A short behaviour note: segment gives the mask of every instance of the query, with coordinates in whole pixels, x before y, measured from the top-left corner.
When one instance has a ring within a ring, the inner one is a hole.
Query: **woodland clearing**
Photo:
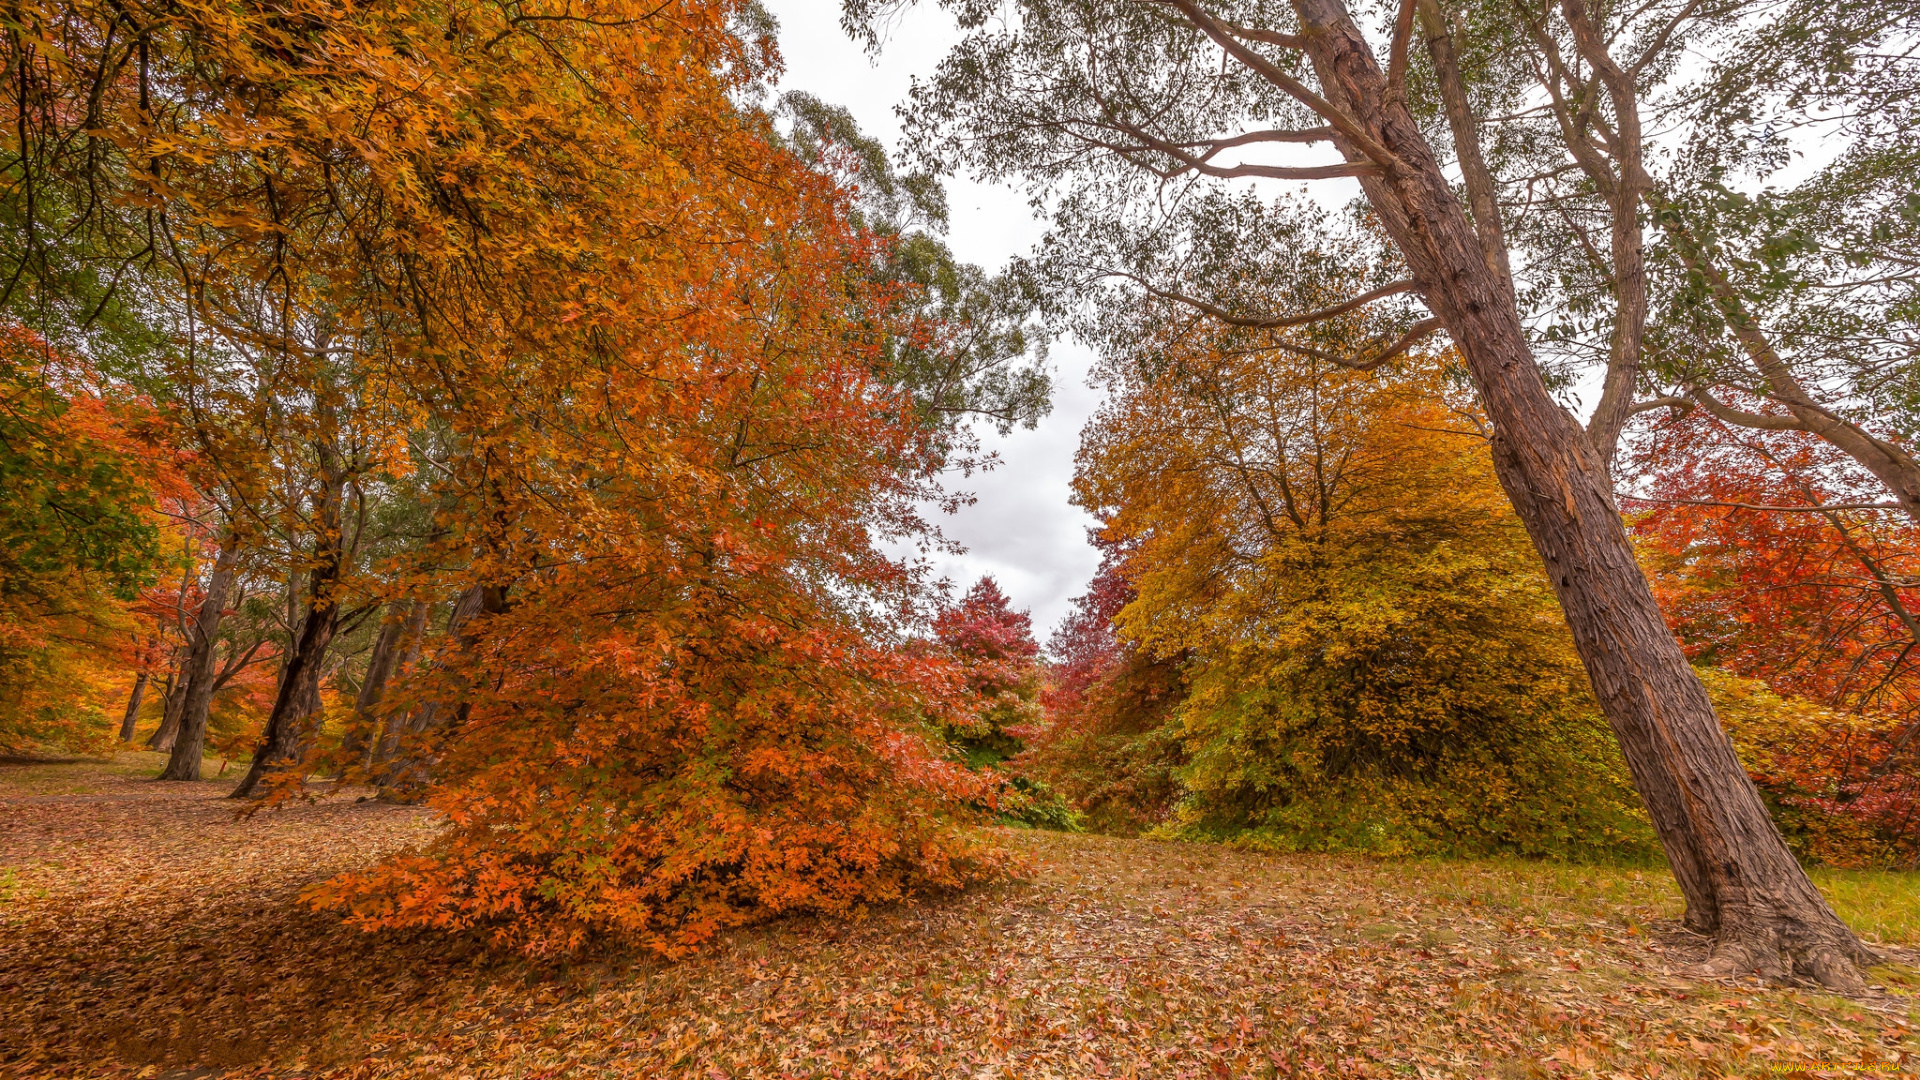
[[[1030,858],[1019,880],[870,913],[852,924],[795,918],[733,933],[690,961],[598,956],[588,962],[540,965],[427,933],[364,935],[295,903],[300,887],[424,837],[433,821],[423,810],[338,797],[237,819],[227,780],[154,784],[162,756],[127,753],[112,761],[0,767],[0,1074],[24,1077],[850,1077],[1583,1076],[1602,1077],[1849,1076],[1920,1067],[1920,904],[1911,874],[1818,874],[1837,910],[1888,958],[1866,999],[1689,977],[1703,947],[1678,931],[1679,896],[1664,868],[1599,868],[1498,861],[1393,861],[1259,854],[1224,847],[1014,831],[1005,840]]]

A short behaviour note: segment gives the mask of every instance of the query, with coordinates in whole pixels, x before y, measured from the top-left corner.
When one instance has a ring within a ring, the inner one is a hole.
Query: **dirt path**
[[[1691,1076],[1788,1076],[1787,1062],[1872,1061],[1920,1070],[1912,968],[1882,968],[1883,994],[1859,1003],[1812,992],[1697,983],[1680,975],[1694,945],[1669,935],[1676,902],[1662,875],[1501,864],[1376,862],[1252,855],[1215,847],[1037,834],[1009,837],[1034,857],[1027,881],[877,914],[851,927],[797,919],[733,935],[703,957],[673,965],[626,958],[542,969],[433,936],[362,936],[293,903],[300,886],[424,837],[432,822],[421,811],[336,799],[237,822],[222,784],[163,786],[84,764],[0,773],[0,1076],[790,1077]],[[1866,1076],[1857,1066],[1801,1075]]]

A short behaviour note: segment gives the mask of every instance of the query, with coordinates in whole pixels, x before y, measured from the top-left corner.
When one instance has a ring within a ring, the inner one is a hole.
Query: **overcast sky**
[[[1036,635],[1042,642],[1093,573],[1099,558],[1085,541],[1092,519],[1067,501],[1079,430],[1097,403],[1097,394],[1084,384],[1090,356],[1074,342],[1061,341],[1050,350],[1056,385],[1052,413],[1033,431],[1020,430],[1003,439],[984,432],[988,449],[997,451],[1002,462],[990,473],[952,481],[951,487],[975,493],[978,502],[940,520],[943,531],[969,549],[963,556],[935,556],[933,562],[963,590],[982,574],[991,574],[1017,606],[1032,611]],[[897,148],[900,128],[893,107],[906,99],[913,75],[928,75],[957,36],[949,17],[927,2],[895,21],[877,61],[840,31],[840,0],[769,0],[766,5],[780,21],[779,43],[786,64],[781,91],[800,90],[850,110],[864,131]],[[957,256],[992,271],[1028,249],[1043,231],[1016,191],[955,179],[947,183],[952,222],[947,240]]]

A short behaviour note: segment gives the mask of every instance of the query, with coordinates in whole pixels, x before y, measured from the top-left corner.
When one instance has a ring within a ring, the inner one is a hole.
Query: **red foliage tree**
[[[1697,411],[1661,421],[1641,443],[1638,463],[1650,481],[1633,528],[1649,558],[1668,618],[1694,661],[1762,682],[1779,694],[1825,706],[1831,713],[1770,707],[1749,718],[1738,707],[1722,709],[1756,781],[1775,803],[1811,821],[1824,816],[1852,822],[1852,828],[1819,827],[1830,842],[1802,844],[1807,853],[1831,862],[1911,861],[1920,851],[1920,622],[1920,531],[1897,509],[1881,506],[1876,482],[1831,446],[1803,432],[1735,429]]]
[[[1027,736],[1028,749],[1018,761],[1019,768],[1059,790],[1095,829],[1132,834],[1166,820],[1180,792],[1172,772],[1185,760],[1180,740],[1166,725],[1185,693],[1182,658],[1159,658],[1120,639],[1112,621],[1135,594],[1122,573],[1123,555],[1110,545],[1086,593],[1074,599],[1072,611],[1049,640],[1050,664],[1041,698],[1044,720]]]
[[[964,691],[953,719],[946,725],[947,738],[966,753],[971,765],[1000,762],[1016,753],[1035,719],[1040,688],[1039,647],[1032,635],[1030,614],[1015,610],[992,577],[982,577],[958,603],[939,612],[933,626],[936,639],[959,665]]]

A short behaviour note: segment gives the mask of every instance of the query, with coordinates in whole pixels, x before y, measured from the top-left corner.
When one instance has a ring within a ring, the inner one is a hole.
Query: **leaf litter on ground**
[[[27,1077],[644,1078],[1485,1077],[1598,1077],[1863,1076],[1863,1068],[1920,1069],[1915,941],[1885,942],[1872,997],[1851,1001],[1815,990],[1703,981],[1689,974],[1703,947],[1678,929],[1679,897],[1662,872],[1504,862],[1394,861],[1253,853],[1225,847],[1017,831],[1004,838],[1030,856],[1023,880],[883,910],[850,924],[797,918],[733,933],[689,961],[669,963],[608,951],[575,962],[541,964],[433,933],[364,935],[295,902],[301,887],[427,838],[435,823],[422,809],[333,798],[238,819],[225,782],[157,784],[127,767],[0,767],[0,1075]]]

